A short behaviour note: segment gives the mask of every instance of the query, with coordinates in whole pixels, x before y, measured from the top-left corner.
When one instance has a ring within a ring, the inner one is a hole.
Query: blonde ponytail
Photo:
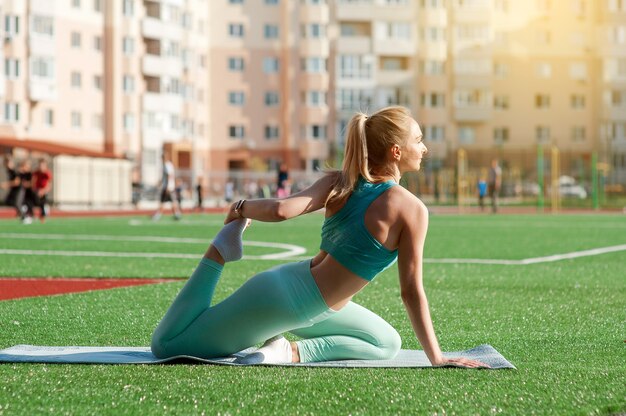
[[[369,182],[374,182],[380,175],[372,174],[373,170],[385,171],[386,152],[394,143],[403,146],[406,142],[412,119],[410,112],[404,107],[388,107],[378,111],[369,117],[365,114],[360,112],[355,114],[350,121],[347,128],[344,158],[341,172],[338,172],[336,181],[326,200],[326,205],[343,200],[350,195],[360,177],[362,177]]]

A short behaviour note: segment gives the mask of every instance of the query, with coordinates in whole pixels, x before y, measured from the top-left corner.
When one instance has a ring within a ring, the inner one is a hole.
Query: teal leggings
[[[255,345],[281,333],[289,332],[303,339],[297,341],[301,362],[310,362],[345,359],[389,359],[395,357],[401,346],[401,340],[396,330],[382,318],[362,306],[350,302],[339,311],[334,311],[327,306],[310,272],[310,261],[285,264],[257,274],[246,282],[231,295],[218,304],[211,306],[214,290],[223,270],[223,266],[205,258],[200,263],[153,333],[151,349],[156,358],[164,358],[179,355],[189,355],[204,358],[224,357]]]

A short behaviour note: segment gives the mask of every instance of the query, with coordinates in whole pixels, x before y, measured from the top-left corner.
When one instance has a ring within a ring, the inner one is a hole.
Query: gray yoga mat
[[[201,363],[238,366],[243,365],[234,362],[238,357],[242,357],[256,349],[251,348],[228,357],[209,359],[205,359],[188,356],[180,356],[163,359],[156,358],[147,347],[69,347],[18,345],[0,351],[0,362],[80,364],[157,364],[189,361]],[[274,364],[281,366],[334,367],[346,368],[356,367],[405,368],[409,367],[420,368],[432,367],[423,351],[415,350],[401,350],[393,360],[347,360],[310,363]],[[491,369],[516,368],[497,351],[492,346],[484,344],[466,351],[443,353],[447,357],[463,357],[479,360],[491,366]]]

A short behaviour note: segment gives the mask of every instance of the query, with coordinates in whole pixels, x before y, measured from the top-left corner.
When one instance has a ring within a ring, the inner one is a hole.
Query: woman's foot
[[[269,339],[257,350],[241,358],[236,359],[234,363],[243,364],[280,364],[291,363],[293,358],[292,351],[292,346],[290,342],[285,339],[282,335],[279,335]]]
[[[241,259],[243,255],[243,248],[242,235],[244,231],[250,224],[251,220],[245,218],[241,218],[230,222],[223,227],[213,240],[212,245],[217,251],[222,258],[224,262],[235,261]]]

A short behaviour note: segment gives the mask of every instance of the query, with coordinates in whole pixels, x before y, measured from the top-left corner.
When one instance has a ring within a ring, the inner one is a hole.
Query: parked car
[[[587,198],[587,192],[584,187],[577,183],[575,179],[569,176],[564,175],[558,179],[559,189],[559,194],[563,197],[575,197],[581,199]]]

